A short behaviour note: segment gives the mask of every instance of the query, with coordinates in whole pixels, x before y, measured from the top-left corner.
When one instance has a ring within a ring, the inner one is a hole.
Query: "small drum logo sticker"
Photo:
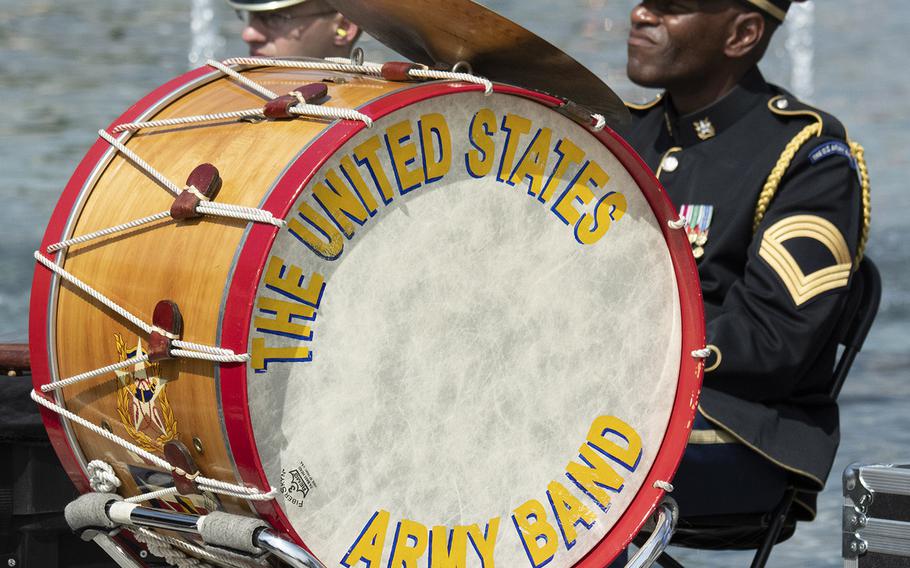
[[[290,470],[283,469],[281,473],[281,492],[287,501],[299,507],[303,507],[303,501],[307,496],[311,490],[315,488],[316,484],[303,462],[299,462],[298,466]]]
[[[161,377],[159,364],[140,361],[127,370],[115,370],[119,384],[117,400],[119,419],[134,442],[145,451],[164,453],[164,444],[177,438],[177,423],[166,394],[167,381]],[[145,354],[139,339],[134,349],[129,350],[120,334],[113,334],[120,363],[135,357],[140,357]]]

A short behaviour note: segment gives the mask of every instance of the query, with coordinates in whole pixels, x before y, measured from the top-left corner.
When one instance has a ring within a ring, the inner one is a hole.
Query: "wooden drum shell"
[[[62,254],[64,268],[148,323],[158,300],[173,300],[181,309],[185,324],[183,339],[204,345],[219,345],[222,301],[239,244],[248,226],[247,222],[211,218],[180,223],[167,219],[142,228],[72,247]],[[296,156],[329,125],[327,120],[287,120],[255,124],[233,121],[151,129],[132,134],[126,145],[180,187],[196,165],[209,162],[219,169],[223,184],[216,201],[258,208],[266,193]],[[56,378],[68,377],[117,360],[114,336],[119,334],[131,350],[142,333],[65,281],[51,300],[53,320],[39,324],[49,326],[48,356],[57,363]],[[236,478],[223,433],[215,364],[176,358],[160,364],[162,375],[169,379],[167,394],[181,440],[192,451],[203,476],[219,479]],[[47,234],[42,246],[169,209],[174,197],[117,152],[83,188],[67,187],[80,192],[81,210],[74,210],[67,234]],[[143,119],[148,120],[222,112],[226,109],[256,108],[264,103],[261,96],[223,76],[211,80],[204,74],[194,80],[198,85]],[[62,389],[62,405],[95,424],[110,426],[116,435],[131,439],[118,417],[117,384],[106,375]],[[137,462],[127,451],[76,425],[71,433],[85,460],[100,459],[112,464],[123,485],[122,494],[129,496],[139,492],[125,464]],[[355,108],[383,94],[403,88],[401,84],[345,75],[343,90],[330,81],[328,106]],[[277,92],[285,92],[303,84],[342,77],[333,73],[270,69],[248,71],[247,76]],[[88,491],[84,475],[65,459],[78,487]],[[133,107],[157,104],[155,92]],[[194,437],[202,442],[202,454],[194,449]],[[36,384],[47,381],[46,375],[36,373]],[[82,163],[80,171],[102,165]],[[245,352],[246,346],[235,346],[236,352]]]

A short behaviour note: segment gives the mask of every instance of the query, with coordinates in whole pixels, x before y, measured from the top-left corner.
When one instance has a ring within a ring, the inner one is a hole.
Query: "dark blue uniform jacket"
[[[723,434],[747,446],[790,473],[808,491],[801,501],[809,517],[815,513],[810,493],[822,490],[839,442],[837,403],[829,396],[836,346],[833,334],[846,297],[864,224],[861,185],[843,126],[833,117],[802,103],[783,90],[765,82],[756,68],[727,96],[707,108],[685,116],[678,115],[666,97],[640,107],[632,107],[633,125],[622,134],[656,173],[675,205],[690,214],[690,233],[704,295],[708,342],[716,347],[706,365],[718,367],[706,375],[699,410]],[[767,185],[777,188],[772,199],[757,213],[760,197]],[[788,147],[793,160],[781,159]]]

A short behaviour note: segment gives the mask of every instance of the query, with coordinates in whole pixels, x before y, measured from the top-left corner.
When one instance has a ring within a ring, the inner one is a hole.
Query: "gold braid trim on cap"
[[[746,0],[750,3],[761,9],[779,21],[783,22],[786,16],[786,11],[774,5],[768,0]]]

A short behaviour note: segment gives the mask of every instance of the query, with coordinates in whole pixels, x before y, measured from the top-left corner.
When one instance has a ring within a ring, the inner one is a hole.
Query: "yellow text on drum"
[[[637,469],[642,453],[641,439],[638,433],[624,421],[612,416],[601,416],[595,420],[590,429],[585,443],[579,448],[578,455],[581,462],[571,461],[567,464],[565,474],[569,481],[589,499],[590,503],[606,513],[609,509],[612,493],[618,494],[623,490],[624,478],[617,465],[624,471],[633,472]],[[591,509],[562,483],[554,480],[549,483],[546,492],[549,509],[536,499],[529,500],[513,510],[512,521],[532,567],[538,568],[550,562],[558,552],[560,539],[568,551],[574,546],[578,537],[579,525],[587,531],[594,525],[596,518]],[[550,510],[554,516],[549,517]]]
[[[490,519],[483,530],[476,524],[451,528],[440,526],[430,528],[413,520],[402,520],[397,523],[391,542],[388,566],[393,567],[417,568],[418,566],[430,568],[466,568],[469,554],[477,558],[483,568],[494,568],[494,549],[497,540],[500,518]],[[370,567],[383,565],[382,560],[389,531],[390,513],[383,509],[373,514],[354,543],[341,561],[342,565],[349,568],[363,564]],[[469,542],[472,549],[469,553],[468,546]]]
[[[553,134],[550,128],[537,128],[532,120],[516,114],[506,114],[500,122],[492,109],[482,109],[475,114],[470,123],[468,135],[472,149],[465,154],[465,168],[473,178],[487,177],[495,168],[496,181],[512,187],[523,181],[527,183],[527,194],[544,205],[550,204],[550,211],[563,223],[573,227],[575,239],[581,244],[590,245],[600,241],[614,222],[622,218],[627,208],[627,201],[622,193],[606,190],[610,177],[596,161],[586,158],[586,153],[567,137],[559,139],[553,144]],[[504,136],[497,161],[497,132]],[[576,173],[567,184],[562,184],[571,170]],[[525,146],[521,140],[529,135],[531,139]],[[555,159],[555,164],[548,170],[550,159]]]
[[[315,182],[311,193],[304,196],[288,221],[288,231],[322,259],[335,260],[343,253],[345,241],[353,238],[357,229],[378,213],[380,206],[388,206],[395,198],[438,182],[451,172],[453,165],[453,138],[449,123],[441,113],[428,113],[414,121],[404,120],[391,125],[383,133],[363,140]],[[590,245],[599,241],[627,210],[625,194],[607,189],[610,177],[596,160],[592,159],[568,137],[555,139],[551,128],[538,128],[531,120],[516,114],[506,114],[500,122],[492,109],[482,109],[474,115],[463,138],[454,139],[466,150],[463,161],[467,174],[477,179],[495,173],[496,181],[511,188],[526,181],[528,195],[544,206],[563,224],[572,227],[574,237],[580,244]]]
[[[251,365],[256,373],[267,372],[269,363],[280,362],[303,362],[312,360],[312,352],[307,344],[314,338],[311,326],[299,320],[310,322],[315,320],[325,287],[324,277],[316,272],[304,279],[301,267],[288,264],[279,256],[273,256],[268,260],[264,282],[266,290],[273,293],[271,297],[264,293],[256,299],[254,323],[254,334],[251,347]],[[295,341],[293,346],[276,345],[273,338],[288,338]]]
[[[443,115],[431,112],[420,117],[414,125],[409,119],[396,123],[387,128],[384,134],[371,137],[357,145],[351,154],[343,156],[337,166],[329,169],[322,180],[315,183],[311,194],[312,204],[302,200],[295,213],[288,221],[288,231],[321,258],[334,261],[342,254],[345,240],[353,238],[357,226],[362,226],[377,213],[380,200],[385,207],[394,201],[395,195],[402,196],[423,186],[428,186],[442,179],[452,168],[452,137],[448,123]],[[385,156],[391,162],[391,174],[383,167]]]

